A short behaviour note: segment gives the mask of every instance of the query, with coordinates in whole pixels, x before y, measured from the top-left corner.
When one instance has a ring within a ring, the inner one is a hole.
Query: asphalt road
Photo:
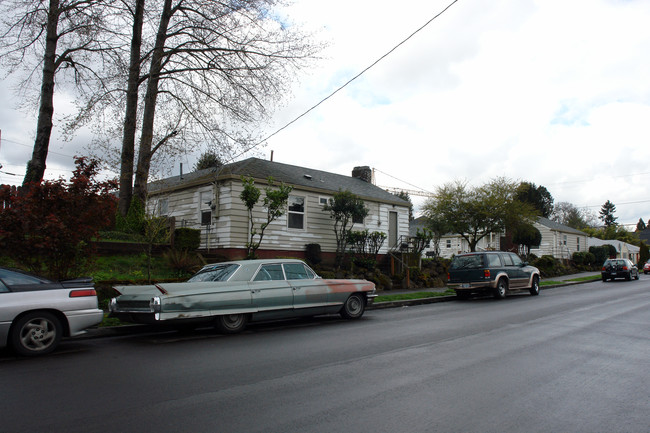
[[[64,341],[56,353],[40,359],[23,359],[0,351],[0,432],[467,432],[650,432],[650,276],[641,275],[641,281],[596,282],[544,291],[537,298],[524,294],[497,301],[488,298],[370,311],[359,321],[351,322],[334,317],[253,326],[243,334],[225,337],[207,329],[188,335],[172,332],[151,332],[113,337]]]

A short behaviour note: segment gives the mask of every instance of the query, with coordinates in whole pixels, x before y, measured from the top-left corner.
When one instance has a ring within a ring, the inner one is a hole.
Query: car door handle
[[[301,287],[293,287],[293,290],[296,291],[301,289]]]

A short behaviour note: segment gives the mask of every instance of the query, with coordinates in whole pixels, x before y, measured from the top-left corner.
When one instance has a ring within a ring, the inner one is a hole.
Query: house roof
[[[537,222],[542,225],[552,230],[580,235],[587,236],[585,233],[580,230],[564,225],[543,217],[538,217]]]
[[[220,180],[231,179],[238,179],[242,176],[252,177],[259,181],[265,181],[271,176],[275,182],[281,182],[302,189],[309,189],[328,194],[347,190],[362,198],[402,206],[408,206],[409,202],[370,183],[358,178],[328,172],[320,170],[292,165],[252,157],[247,159],[219,167],[200,170],[150,183],[147,188],[150,194],[160,193],[193,187]]]
[[[588,237],[588,246],[594,246],[611,245],[615,247],[618,252],[622,252],[622,246],[625,245],[627,250],[632,253],[639,253],[640,247],[618,240],[612,239],[614,240],[604,240],[592,237]]]

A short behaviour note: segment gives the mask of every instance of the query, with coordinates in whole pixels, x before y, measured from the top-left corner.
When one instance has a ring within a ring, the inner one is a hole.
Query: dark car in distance
[[[617,278],[623,278],[626,280],[639,279],[639,272],[637,266],[628,259],[618,258],[616,259],[607,259],[602,266],[601,273],[602,281],[605,282],[609,279],[614,280]]]
[[[540,271],[522,260],[517,254],[511,252],[489,251],[459,254],[455,256],[450,264],[448,276],[448,287],[454,290],[459,298],[467,298],[473,293],[489,293],[498,299],[505,298],[508,293],[516,290],[527,289],[533,297],[539,294]]]

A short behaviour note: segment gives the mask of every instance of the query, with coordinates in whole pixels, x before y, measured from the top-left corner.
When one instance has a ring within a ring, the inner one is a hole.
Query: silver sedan
[[[92,280],[88,278],[56,282],[16,270],[0,267],[0,347],[11,346],[17,354],[27,356],[42,355],[52,352],[58,345],[62,337],[84,334],[85,329],[101,322],[103,318],[103,311],[98,308],[97,296]]]

